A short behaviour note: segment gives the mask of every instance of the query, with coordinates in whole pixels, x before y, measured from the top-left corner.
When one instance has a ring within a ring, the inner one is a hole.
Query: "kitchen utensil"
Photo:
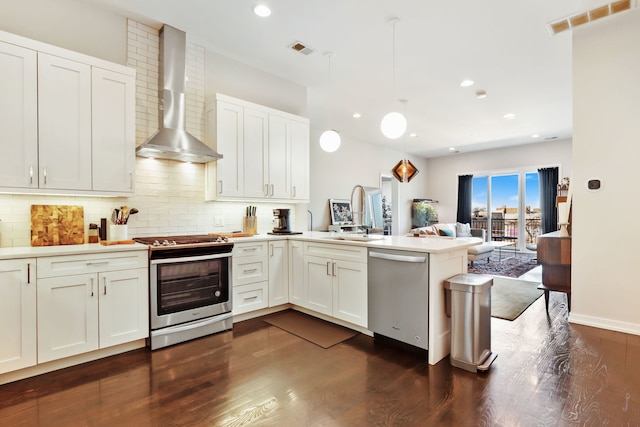
[[[85,244],[84,211],[83,206],[51,205],[31,205],[31,246],[43,246]]]

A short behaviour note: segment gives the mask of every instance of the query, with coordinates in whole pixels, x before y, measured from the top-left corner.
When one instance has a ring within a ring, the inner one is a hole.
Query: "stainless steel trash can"
[[[491,288],[493,281],[491,276],[479,274],[460,274],[452,277],[444,281],[446,307],[447,315],[451,317],[451,344],[450,361],[451,365],[471,372],[484,371],[488,370],[498,354],[491,352]]]

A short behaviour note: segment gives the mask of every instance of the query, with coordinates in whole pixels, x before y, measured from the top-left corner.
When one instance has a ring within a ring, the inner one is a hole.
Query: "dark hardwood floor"
[[[143,349],[79,366],[0,386],[0,426],[240,426],[244,425],[311,426],[640,426],[640,337],[568,324],[565,295],[552,293],[549,318],[544,311],[544,298],[538,299],[522,316],[513,322],[497,319],[492,320],[492,349],[499,355],[489,373],[475,374],[451,367],[447,359],[434,366],[427,365],[424,354],[408,352],[361,334],[329,349],[323,349],[257,319],[235,324],[232,332],[223,333],[153,352]]]

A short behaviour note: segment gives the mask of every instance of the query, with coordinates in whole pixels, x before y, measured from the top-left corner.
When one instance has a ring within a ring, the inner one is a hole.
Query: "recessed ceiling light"
[[[357,119],[360,118],[361,118],[361,114],[356,112],[357,113],[354,113],[352,117]]]
[[[261,4],[254,6],[254,12],[257,16],[262,17],[267,17],[271,15],[271,10],[268,6]]]
[[[418,136],[418,134],[414,132],[412,133],[411,134],[410,132],[409,137],[413,137],[414,138]]]
[[[479,99],[483,99],[487,97],[487,95],[486,91],[482,90],[478,90],[477,92],[476,90],[476,97]]]
[[[513,113],[508,113],[503,116],[503,117],[508,120],[512,120],[515,119],[516,115]]]
[[[467,79],[465,80],[463,80],[460,84],[461,87],[468,87],[473,85],[475,81]]]
[[[455,147],[451,147],[450,146],[449,151],[456,151],[456,148]]]
[[[541,136],[538,134],[534,134],[530,136],[533,138],[538,138]]]

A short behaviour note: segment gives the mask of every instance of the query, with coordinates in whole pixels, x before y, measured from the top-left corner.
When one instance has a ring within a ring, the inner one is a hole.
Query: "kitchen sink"
[[[383,235],[369,234],[343,234],[345,235],[333,236],[329,239],[338,240],[363,241],[367,241],[380,240],[384,239],[386,237]]]

